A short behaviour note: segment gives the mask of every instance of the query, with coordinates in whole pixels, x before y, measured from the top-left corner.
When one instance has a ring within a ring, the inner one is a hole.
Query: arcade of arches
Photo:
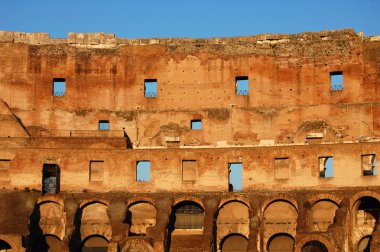
[[[367,252],[380,245],[380,236],[377,230],[380,213],[380,203],[377,194],[370,193],[352,193],[352,198],[325,195],[311,197],[306,201],[298,200],[283,195],[272,200],[260,195],[256,198],[239,196],[226,198],[219,196],[194,198],[190,197],[175,201],[176,197],[149,198],[145,196],[125,201],[84,200],[77,202],[50,195],[41,197],[29,216],[29,233],[23,238],[8,234],[0,235],[0,251],[27,251],[36,252],[81,251],[85,252],[118,251],[124,252],[135,251],[185,251],[212,251],[229,252],[248,251],[285,252],[344,251]]]

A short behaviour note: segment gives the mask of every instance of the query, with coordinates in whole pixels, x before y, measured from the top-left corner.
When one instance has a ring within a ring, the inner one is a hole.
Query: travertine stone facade
[[[201,39],[183,38],[153,39],[131,39],[117,38],[112,34],[70,34],[64,39],[51,38],[45,33],[0,32],[0,251],[109,251],[113,252],[144,251],[261,251],[301,252],[380,251],[380,179],[376,169],[376,158],[380,151],[380,36],[367,37],[350,29],[297,34],[267,34],[245,37]]]

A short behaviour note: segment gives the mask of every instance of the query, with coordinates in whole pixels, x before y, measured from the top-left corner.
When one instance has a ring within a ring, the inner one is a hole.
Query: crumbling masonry
[[[201,39],[180,38],[166,39],[122,39],[110,34],[70,34],[64,39],[51,38],[45,33],[0,32],[0,251],[81,251],[85,252],[170,251],[238,251],[301,252],[380,251],[380,179],[376,169],[376,158],[380,151],[380,36],[367,37],[350,29],[291,35],[269,34],[245,37]]]

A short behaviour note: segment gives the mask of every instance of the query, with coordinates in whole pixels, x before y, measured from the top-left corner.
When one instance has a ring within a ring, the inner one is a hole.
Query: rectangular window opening
[[[249,83],[248,76],[239,76],[235,78],[236,82],[236,94],[239,95],[248,95],[249,93]]]
[[[242,163],[238,162],[240,163],[230,163],[228,164],[229,174],[229,192],[238,192],[242,191]]]
[[[376,174],[376,155],[374,154],[367,154],[361,156],[362,162],[362,168],[363,176],[375,176]]]
[[[335,72],[330,72],[330,88],[332,91],[343,90],[343,73],[341,71],[337,71]]]
[[[101,182],[103,181],[104,167],[104,161],[90,161],[89,176],[89,180],[95,182]]]
[[[136,181],[141,182],[149,182],[150,180],[150,161],[146,161],[146,160],[144,161],[137,161],[136,168]]]
[[[289,179],[289,158],[275,158],[275,179]]]
[[[157,97],[157,79],[145,79],[144,82],[144,97],[151,98]]]
[[[202,121],[198,119],[194,120],[191,120],[191,129],[194,130],[201,130],[202,128]]]
[[[183,160],[182,163],[182,180],[185,181],[196,181],[197,168],[197,164],[196,160]]]
[[[332,178],[333,176],[333,157],[319,157],[319,165],[320,177],[323,178]]]
[[[43,175],[42,188],[42,192],[43,194],[48,193],[58,193],[60,190],[60,169],[58,165],[56,164],[43,164]]]
[[[66,95],[66,82],[64,78],[54,78],[53,81],[53,96],[57,97],[61,97]]]
[[[108,130],[110,129],[110,125],[109,120],[99,120],[98,127],[99,130]]]

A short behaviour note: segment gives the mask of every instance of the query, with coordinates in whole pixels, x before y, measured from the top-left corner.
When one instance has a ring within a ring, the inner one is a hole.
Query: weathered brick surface
[[[235,245],[248,251],[274,251],[279,248],[300,251],[309,241],[319,241],[330,251],[356,251],[362,239],[371,236],[371,251],[376,250],[379,242],[378,226],[380,211],[379,176],[363,176],[362,155],[378,155],[380,151],[380,52],[379,36],[366,37],[349,29],[295,34],[266,34],[243,37],[201,39],[185,38],[132,39],[116,38],[114,34],[96,33],[91,34],[69,33],[66,39],[49,38],[49,34],[0,31],[0,239],[7,242],[15,251],[30,251],[41,241],[62,246],[62,251],[78,251],[93,236],[103,237],[96,243],[109,242],[109,251],[173,251],[218,251]],[[179,234],[171,231],[176,209],[183,204],[194,204],[205,211],[204,229]],[[59,194],[41,195],[45,164],[60,167],[54,175],[58,185]],[[242,163],[242,192],[229,192],[229,163]],[[143,160],[150,160],[150,181],[137,181],[136,163]],[[129,207],[142,202],[150,203],[155,211],[132,218]],[[343,90],[330,90],[330,72],[343,72]],[[157,79],[157,97],[144,97],[144,79]],[[248,95],[237,95],[235,79],[242,76],[249,77]],[[320,177],[324,168],[320,159],[333,156],[333,178]],[[66,90],[64,96],[53,96],[53,78],[65,78]],[[90,161],[103,161],[101,172],[95,182],[90,179]],[[196,161],[190,180],[183,179],[183,160]],[[191,120],[202,120],[202,130],[191,130]],[[99,120],[109,120],[110,130],[99,130]],[[276,159],[287,160],[281,163],[281,174],[276,174]],[[137,226],[130,220],[138,220],[144,228]],[[286,238],[295,244],[286,245]]]

